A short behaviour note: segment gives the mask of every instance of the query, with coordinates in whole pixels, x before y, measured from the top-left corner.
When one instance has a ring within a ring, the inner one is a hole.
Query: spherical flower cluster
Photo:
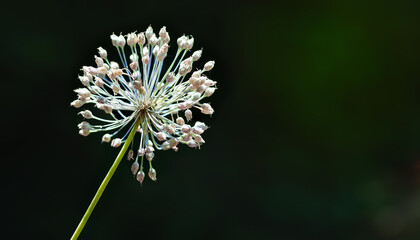
[[[111,147],[119,147],[127,141],[127,136],[136,127],[136,134],[140,135],[137,148],[133,146],[135,141],[131,141],[131,148],[127,154],[128,160],[135,159],[131,170],[141,184],[144,180],[143,161],[145,157],[149,164],[148,175],[152,180],[156,180],[156,170],[151,166],[155,155],[155,150],[172,150],[177,151],[180,143],[193,148],[199,147],[205,142],[202,136],[207,127],[204,123],[198,121],[193,124],[189,124],[193,117],[192,109],[198,109],[204,114],[212,115],[214,111],[209,103],[202,103],[203,99],[212,95],[216,89],[215,82],[204,75],[205,71],[210,71],[214,65],[214,61],[207,62],[202,69],[193,70],[193,63],[201,58],[202,50],[197,50],[187,57],[187,53],[192,49],[194,41],[192,37],[182,36],[177,39],[178,47],[174,58],[166,60],[171,62],[167,70],[163,69],[163,64],[168,54],[170,38],[166,28],[162,27],[157,36],[150,25],[145,32],[137,33],[130,33],[124,36],[112,34],[111,40],[121,59],[121,63],[109,60],[106,49],[98,47],[98,54],[95,58],[96,66],[82,66],[83,75],[78,77],[85,87],[74,90],[79,97],[70,104],[79,109],[87,104],[93,104],[97,108],[104,111],[108,117],[95,116],[90,110],[84,110],[79,113],[87,120],[78,125],[79,133],[84,136],[97,132],[108,132],[102,136],[102,142],[110,143]],[[127,133],[118,136],[122,130]],[[95,124],[86,122],[95,120]]]

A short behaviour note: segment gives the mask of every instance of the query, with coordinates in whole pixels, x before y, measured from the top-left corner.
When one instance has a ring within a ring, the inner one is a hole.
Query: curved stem
[[[136,121],[136,122],[129,135],[113,164],[109,170],[106,176],[102,182],[94,197],[89,206],[83,217],[70,240],[76,240],[80,234],[89,218],[101,196],[107,185],[114,173],[126,152],[132,140],[141,121],[141,117],[139,117]]]

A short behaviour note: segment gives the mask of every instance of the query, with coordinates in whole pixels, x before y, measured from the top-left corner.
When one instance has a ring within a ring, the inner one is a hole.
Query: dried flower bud
[[[202,54],[202,50],[198,50],[194,52],[192,56],[193,61],[197,61],[201,58]]]
[[[192,111],[189,109],[188,108],[185,112],[185,116],[187,121],[190,121],[192,118]]]
[[[107,57],[107,52],[104,48],[100,47],[98,48],[98,52],[101,58],[106,59]]]
[[[116,148],[120,146],[122,142],[120,138],[116,138],[112,140],[111,145],[111,146]]]
[[[129,160],[129,161],[134,158],[134,152],[131,148],[128,152],[127,156],[127,160]]]
[[[141,185],[144,179],[145,175],[143,171],[139,171],[137,174],[136,178],[138,182],[139,181]]]
[[[135,175],[136,175],[139,169],[139,165],[137,161],[136,161],[132,164],[131,168],[132,174]]]
[[[140,94],[144,94],[146,91],[146,90],[144,86],[142,86],[141,88],[140,86],[139,92]]]
[[[143,85],[142,86],[142,81],[140,80],[137,80],[133,81],[133,88],[139,90],[140,90],[140,89]]]
[[[152,168],[150,168],[148,173],[148,177],[149,176],[151,180],[156,181],[157,180],[156,177],[156,170]]]
[[[103,142],[110,142],[112,136],[109,134],[105,134],[104,136],[103,134],[102,141]]]
[[[204,67],[205,72],[206,71],[210,71],[214,66],[215,62],[214,61],[210,61],[206,63]]]

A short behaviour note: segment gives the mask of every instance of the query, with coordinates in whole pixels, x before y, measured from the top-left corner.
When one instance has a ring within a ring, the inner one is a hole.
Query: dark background
[[[11,235],[11,239],[69,239],[119,150],[100,143],[101,134],[93,134],[86,138],[79,136],[77,124],[83,120],[69,104],[76,97],[72,90],[82,86],[77,77],[83,65],[93,65],[97,47],[102,46],[115,56],[109,37],[112,32],[125,34],[134,31],[144,31],[150,23],[156,31],[166,25],[174,47],[176,38],[185,33],[195,36],[195,49],[204,48],[201,64],[210,59],[217,62],[209,77],[218,81],[218,91],[209,99],[215,109],[215,115],[199,117],[211,127],[204,135],[206,143],[200,151],[184,147],[178,152],[157,152],[155,164],[158,179],[156,183],[146,178],[142,188],[132,177],[128,160],[122,161],[79,239],[420,239],[420,158],[419,1],[298,1],[294,2],[264,1],[221,2],[207,1],[125,1],[93,2],[15,1],[2,4],[0,75],[2,103],[2,197],[4,201],[2,218],[3,234]]]

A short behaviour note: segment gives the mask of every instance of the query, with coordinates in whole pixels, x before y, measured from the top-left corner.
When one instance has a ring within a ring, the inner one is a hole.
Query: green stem
[[[110,169],[109,170],[106,176],[102,182],[94,197],[89,206],[83,217],[70,240],[76,240],[80,234],[89,218],[96,205],[100,198],[107,185],[114,173],[126,152],[133,138],[140,123],[140,118],[138,118],[127,139]]]

